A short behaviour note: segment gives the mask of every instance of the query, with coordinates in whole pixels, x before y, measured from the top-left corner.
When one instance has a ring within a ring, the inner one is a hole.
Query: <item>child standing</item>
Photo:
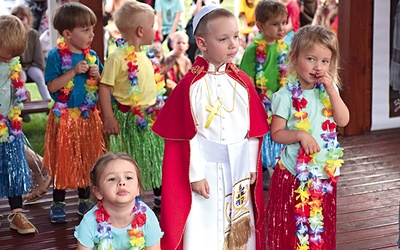
[[[163,167],[163,207],[161,211],[161,226],[165,234],[161,243],[163,249],[244,249],[265,249],[264,233],[262,228],[263,220],[263,199],[261,169],[261,163],[259,155],[262,138],[268,132],[267,115],[248,76],[231,62],[237,53],[239,44],[239,32],[235,15],[228,10],[212,6],[205,6],[194,18],[194,33],[197,44],[203,55],[197,57],[195,63],[171,94],[153,127],[153,131],[165,139],[165,149]]]
[[[343,148],[340,148],[337,139],[336,126],[346,126],[349,121],[349,111],[339,94],[338,64],[339,56],[338,42],[334,33],[320,26],[303,26],[294,36],[291,46],[289,66],[292,73],[288,78],[288,84],[272,96],[272,105],[273,115],[271,127],[271,136],[276,142],[287,144],[272,177],[270,192],[267,205],[268,217],[267,221],[268,235],[268,246],[273,249],[336,249],[336,186],[342,163]]]
[[[278,1],[270,0],[261,0],[258,4],[255,11],[256,19],[256,25],[260,32],[254,36],[254,42],[248,46],[243,56],[241,63],[239,67],[249,75],[256,88],[259,95],[268,113],[268,124],[270,124],[272,116],[271,105],[270,99],[272,95],[286,84],[287,71],[286,66],[289,47],[282,39],[285,35],[285,30],[287,15],[286,7]],[[284,145],[274,142],[271,138],[270,133],[265,136],[262,148],[262,161],[265,173],[269,173],[267,167],[275,167],[278,158]],[[264,177],[264,185],[267,189],[269,176]]]
[[[160,250],[160,239],[163,234],[161,231],[157,218],[153,211],[143,202],[139,198],[140,192],[143,189],[140,175],[139,166],[133,158],[124,153],[107,153],[100,158],[93,167],[90,174],[93,193],[98,201],[96,206],[86,213],[79,225],[76,227],[74,235],[78,241],[78,250],[89,249],[137,249],[156,250]]]
[[[39,33],[35,30],[31,28],[32,22],[32,15],[31,11],[27,5],[19,5],[11,8],[11,14],[18,17],[23,23],[28,36],[28,46],[24,53],[21,56],[21,62],[23,70],[22,72],[24,76],[24,82],[28,77],[37,84],[42,99],[50,101],[51,97],[45,83],[44,76],[45,63],[39,38]]]
[[[1,198],[8,198],[9,204],[11,209],[11,213],[8,217],[10,224],[10,228],[16,230],[21,234],[29,234],[37,231],[26,215],[22,213],[23,194],[27,193],[30,187],[29,171],[23,141],[22,123],[20,118],[22,103],[29,99],[29,94],[24,86],[24,82],[20,80],[20,73],[21,67],[18,56],[22,54],[27,46],[27,37],[26,32],[22,23],[16,16],[4,15],[0,17],[0,29],[2,33],[0,37],[0,138],[0,192]]]
[[[64,4],[58,8],[53,20],[54,27],[61,37],[57,42],[57,46],[49,51],[45,73],[45,80],[55,104],[50,111],[46,131],[43,163],[48,169],[54,180],[53,202],[50,209],[50,219],[52,223],[61,223],[66,221],[66,212],[65,195],[66,189],[78,189],[79,202],[78,207],[78,214],[83,215],[92,205],[89,199],[90,195],[90,183],[89,178],[90,170],[94,163],[105,151],[104,142],[102,134],[102,123],[96,106],[97,98],[97,84],[103,67],[95,51],[89,49],[94,36],[93,28],[97,20],[95,15],[87,6],[74,2]]]
[[[154,205],[159,206],[161,202],[161,190],[157,189],[161,186],[161,169],[164,145],[163,140],[150,130],[163,104],[163,95],[165,91],[163,78],[154,67],[156,60],[151,61],[140,46],[152,44],[155,33],[153,29],[154,21],[154,11],[149,5],[135,1],[125,1],[114,14],[115,22],[125,41],[118,41],[118,48],[107,58],[99,89],[99,101],[101,106],[103,123],[105,132],[110,135],[108,149],[113,152],[125,152],[137,159],[142,172],[143,184],[146,191],[153,188],[155,197]]]
[[[183,31],[178,31],[173,34],[171,43],[172,51],[164,57],[164,66],[163,70],[165,73],[166,78],[167,94],[169,94],[176,86],[183,77],[189,70],[191,68],[192,64],[190,60],[186,55],[186,52],[188,49],[189,36]]]

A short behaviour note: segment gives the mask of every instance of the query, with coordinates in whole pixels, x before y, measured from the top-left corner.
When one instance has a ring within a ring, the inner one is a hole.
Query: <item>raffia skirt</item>
[[[30,185],[30,171],[27,163],[26,158],[23,140],[24,135],[20,135],[22,136],[17,137],[11,142],[6,142],[0,143],[0,194],[1,198],[21,196],[29,191]]]
[[[297,227],[295,223],[295,205],[298,203],[295,198],[297,195],[293,192],[298,188],[299,183],[295,176],[285,169],[283,170],[277,165],[271,178],[271,179],[266,211],[267,217],[267,244],[270,250],[292,250],[297,249],[298,239],[296,235]],[[324,231],[321,235],[324,242],[322,249],[325,250],[332,250],[336,249],[336,197],[337,187],[336,183],[332,183],[333,190],[332,194],[325,194],[323,201]]]
[[[102,123],[97,109],[93,110],[88,119],[84,119],[76,108],[72,109],[64,109],[60,117],[56,116],[51,109],[49,115],[46,130],[43,162],[48,171],[53,178],[54,182],[54,188],[63,190],[70,189],[85,188],[90,186],[90,172],[92,167],[98,158],[103,155],[106,151],[102,130]]]
[[[164,140],[153,132],[150,125],[142,129],[136,122],[136,117],[131,114],[131,112],[124,112],[118,109],[118,105],[115,101],[113,104],[113,109],[115,117],[119,123],[120,127],[120,131],[119,135],[110,135],[108,143],[108,150],[111,152],[124,152],[133,157],[134,157],[140,169],[142,183],[145,190],[150,190],[161,186],[161,171],[164,149]]]

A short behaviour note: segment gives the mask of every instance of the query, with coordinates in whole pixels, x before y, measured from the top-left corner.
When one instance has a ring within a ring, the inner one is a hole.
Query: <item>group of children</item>
[[[165,101],[165,84],[153,52],[144,52],[142,46],[151,44],[154,39],[154,10],[148,5],[133,1],[125,1],[114,13],[113,18],[123,38],[117,41],[119,48],[109,56],[103,67],[94,51],[90,50],[96,18],[90,9],[78,3],[68,3],[58,8],[53,23],[60,36],[56,47],[49,52],[45,76],[47,86],[55,103],[50,112],[46,131],[44,163],[54,180],[53,202],[49,216],[53,223],[66,222],[65,189],[78,189],[79,201],[78,212],[85,215],[75,231],[79,249],[228,249],[268,249],[335,249],[336,185],[340,171],[342,151],[337,140],[336,126],[346,126],[349,120],[349,111],[339,95],[340,80],[337,73],[339,53],[337,38],[331,31],[319,26],[305,26],[295,33],[291,48],[282,41],[288,12],[283,4],[273,0],[260,0],[255,10],[256,24],[260,32],[252,45],[247,48],[239,68],[232,63],[239,48],[239,31],[235,15],[226,9],[214,6],[203,7],[193,19],[193,31],[198,47],[202,52],[182,79],[168,79],[176,82]],[[18,77],[18,57],[24,50],[27,43],[20,39],[15,43],[15,33],[20,32],[23,26],[19,20],[6,16],[0,18],[0,25],[14,32],[5,32],[0,41],[0,69],[3,74],[0,92],[10,98],[0,100],[0,134],[2,197],[8,197],[11,209],[10,226],[23,234],[37,231],[22,212],[22,196],[29,188],[29,172],[26,162],[18,113],[22,103],[30,98]],[[159,223],[152,210],[139,199],[142,188],[162,194],[163,200]],[[276,165],[265,211],[262,174],[263,165]],[[188,36],[177,35],[171,56],[179,61]],[[117,153],[106,153],[103,131],[108,135],[108,151]],[[98,202],[92,207],[91,193]],[[101,112],[96,107],[98,101]]]

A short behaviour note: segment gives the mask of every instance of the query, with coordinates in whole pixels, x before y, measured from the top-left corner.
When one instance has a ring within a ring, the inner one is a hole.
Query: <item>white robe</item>
[[[234,94],[235,88],[235,81],[226,74],[209,74],[191,85],[190,92],[191,107],[197,126],[197,134],[190,142],[190,182],[206,179],[210,187],[210,198],[206,199],[192,191],[192,201],[191,210],[185,228],[183,245],[185,250],[215,250],[222,249],[224,242],[227,226],[225,208],[225,202],[226,190],[231,189],[232,183],[229,179],[231,169],[229,161],[222,151],[213,151],[213,146],[208,143],[204,143],[204,139],[216,143],[226,145],[239,145],[239,150],[247,162],[248,172],[256,172],[259,139],[246,139],[249,128],[249,111],[248,94],[245,88],[237,82],[236,87],[236,98]],[[208,128],[204,127],[210,114],[204,107],[213,106],[219,96],[224,107],[219,108],[220,116],[215,115]],[[255,249],[254,218],[250,199],[250,214],[252,230],[252,235],[246,249]],[[214,66],[210,64],[209,71],[214,71]],[[235,101],[233,112],[226,112],[231,110],[233,106],[233,99]],[[219,68],[222,73],[225,69],[225,65]],[[209,162],[205,159],[215,159]],[[199,145],[199,141],[204,146]]]

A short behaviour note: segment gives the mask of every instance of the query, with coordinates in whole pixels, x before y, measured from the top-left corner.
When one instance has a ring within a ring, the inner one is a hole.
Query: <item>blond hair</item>
[[[230,11],[226,9],[222,8],[216,8],[207,14],[202,17],[199,22],[194,33],[195,37],[204,35],[208,33],[208,24],[213,21],[217,18],[224,17],[228,18],[231,17],[236,18],[236,16]]]
[[[172,42],[174,42],[178,39],[181,38],[185,39],[186,43],[187,42],[189,41],[189,37],[185,31],[179,30],[181,31],[177,31],[173,33],[172,38],[171,37]]]
[[[127,0],[117,9],[113,15],[113,18],[118,29],[124,38],[128,37],[130,33],[135,30],[138,26],[142,25],[146,20],[143,15],[150,14],[155,15],[154,9],[150,5],[135,1],[131,0]]]
[[[72,30],[78,27],[84,27],[82,28],[93,26],[97,23],[97,18],[93,11],[88,7],[80,3],[74,2],[70,2],[62,5],[58,8],[53,19],[53,26],[61,36],[63,32],[65,30],[73,31]]]
[[[279,1],[275,0],[263,0],[259,1],[255,9],[255,17],[257,22],[264,23],[268,21],[269,19],[274,17],[281,16],[287,17],[288,14],[287,9],[285,5]]]
[[[20,19],[15,16],[11,15],[2,15],[0,18],[0,28],[1,32],[0,41],[0,50],[9,52],[7,56],[11,58],[22,55],[27,47],[27,33]]]
[[[314,26],[308,25],[299,29],[294,35],[290,48],[289,64],[288,65],[290,71],[295,70],[295,65],[301,52],[307,51],[317,44],[324,46],[332,52],[332,56],[330,62],[329,74],[330,74],[335,84],[340,88],[341,84],[340,78],[338,74],[340,54],[339,56],[339,46],[337,38],[335,34],[331,31],[321,26]]]

